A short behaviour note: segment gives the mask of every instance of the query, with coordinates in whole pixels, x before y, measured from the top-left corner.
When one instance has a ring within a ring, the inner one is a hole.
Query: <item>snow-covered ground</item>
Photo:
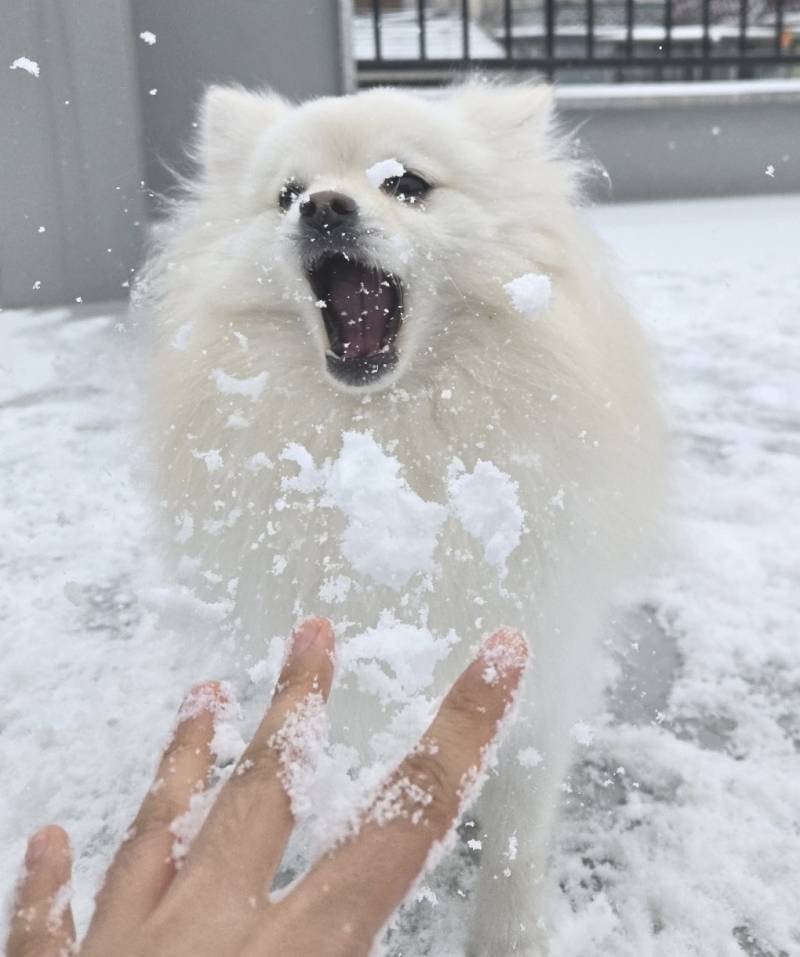
[[[579,757],[565,792],[566,808],[554,865],[559,885],[551,910],[555,957],[789,957],[800,950],[800,586],[800,196],[603,207],[590,214],[623,259],[657,349],[668,394],[678,454],[674,555],[622,624],[624,659],[606,714],[580,735]],[[222,674],[225,662],[155,632],[152,589],[157,573],[149,552],[147,508],[134,477],[138,455],[131,427],[136,398],[129,374],[138,357],[119,313],[86,309],[0,314],[0,447],[2,515],[0,557],[0,765],[4,782],[0,814],[0,875],[10,889],[28,832],[44,822],[57,821],[71,831],[76,849],[75,904],[79,924],[87,922],[93,890],[146,787],[158,748],[168,733],[182,693],[194,679]],[[446,900],[445,889],[470,880],[467,867],[439,878],[394,939],[397,954],[453,957],[454,946],[441,936],[461,924],[458,895]],[[254,679],[253,699],[264,698],[267,690]]]

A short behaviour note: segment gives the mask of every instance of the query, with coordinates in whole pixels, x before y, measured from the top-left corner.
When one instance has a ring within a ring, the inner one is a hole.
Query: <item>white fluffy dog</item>
[[[498,86],[475,82],[428,98],[386,88],[293,106],[276,95],[213,87],[207,94],[200,119],[200,174],[149,274],[160,329],[151,390],[151,431],[158,445],[159,489],[178,575],[219,614],[241,648],[287,632],[300,615],[314,612],[334,618],[342,635],[374,636],[379,661],[381,626],[405,623],[440,639],[419,667],[435,673],[434,693],[441,693],[466,662],[481,630],[505,623],[524,631],[533,653],[519,713],[481,797],[478,817],[486,831],[467,952],[484,957],[543,954],[542,877],[575,722],[590,715],[603,675],[598,636],[613,588],[640,560],[665,471],[661,425],[640,333],[615,285],[607,256],[578,207],[581,168],[553,127],[551,92],[543,86]],[[338,721],[363,748],[388,721],[381,708],[363,705],[364,694],[339,687],[331,704]]]

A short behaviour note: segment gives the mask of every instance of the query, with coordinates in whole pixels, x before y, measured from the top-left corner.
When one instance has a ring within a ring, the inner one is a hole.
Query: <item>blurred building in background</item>
[[[186,152],[203,88],[211,83],[237,82],[249,87],[271,87],[296,100],[388,82],[421,88],[439,86],[474,72],[556,80],[564,124],[579,131],[580,145],[598,158],[597,198],[605,200],[800,190],[800,0],[224,0],[6,0],[0,37],[0,119],[4,131],[0,172],[0,307],[12,307],[125,297],[161,193],[169,193],[174,174],[191,170]],[[723,82],[685,84],[675,80],[711,80]]]

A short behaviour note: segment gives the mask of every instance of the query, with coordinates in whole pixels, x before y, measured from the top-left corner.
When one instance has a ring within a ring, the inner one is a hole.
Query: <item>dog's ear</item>
[[[241,172],[254,147],[261,135],[291,109],[291,105],[277,94],[268,91],[255,93],[236,86],[212,86],[206,91],[199,113],[199,131],[198,146],[199,160],[208,182],[213,183]]]
[[[466,119],[474,124],[491,140],[506,148],[514,141],[546,143],[554,118],[554,99],[551,87],[543,83],[517,84],[500,84],[483,81],[475,81],[453,89],[451,93],[452,102]]]

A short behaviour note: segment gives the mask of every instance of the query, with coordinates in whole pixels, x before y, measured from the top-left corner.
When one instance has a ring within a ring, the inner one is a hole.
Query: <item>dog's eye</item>
[[[280,209],[284,212],[288,211],[298,196],[304,191],[304,187],[296,180],[292,178],[283,185],[278,195],[278,202]]]
[[[382,183],[381,190],[403,202],[413,203],[421,201],[433,187],[421,177],[413,173],[407,172],[400,176],[389,177]]]

